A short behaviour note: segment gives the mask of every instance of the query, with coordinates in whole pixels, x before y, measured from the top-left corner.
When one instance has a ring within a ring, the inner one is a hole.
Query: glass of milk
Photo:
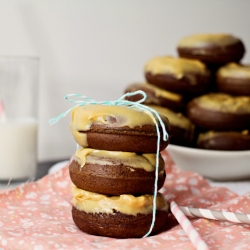
[[[39,59],[35,57],[11,56],[0,56],[0,182],[16,182],[21,181],[34,180],[36,174],[37,164],[37,143],[38,121],[37,111],[38,107],[38,83]]]

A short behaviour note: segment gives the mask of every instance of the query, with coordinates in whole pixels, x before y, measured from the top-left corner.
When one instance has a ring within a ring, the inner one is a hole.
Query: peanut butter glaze
[[[249,78],[250,80],[250,64],[248,65],[242,65],[235,63],[230,63],[220,68],[217,72],[217,74],[223,77],[240,78]]]
[[[82,148],[78,150],[77,150],[75,154],[74,158],[83,168],[86,163],[92,164],[107,165],[116,165],[120,164],[131,167],[144,169],[145,171],[150,172],[155,171],[156,161],[156,154],[144,154],[140,155],[135,153],[127,152],[113,151],[99,150],[88,148]],[[159,172],[160,172],[164,171],[164,167],[165,167],[163,159],[160,156],[159,163]]]
[[[185,74],[195,73],[196,74],[209,75],[210,73],[206,67],[206,65],[199,61],[200,60],[181,58],[175,58],[170,56],[166,56],[164,57],[155,57],[147,62],[144,67],[144,73],[149,72],[154,75],[161,74],[168,74],[173,75],[178,79],[179,79],[183,78]]]
[[[239,42],[239,39],[229,34],[195,34],[193,35],[192,35],[185,37],[179,41],[177,47],[193,48],[194,47],[198,48],[207,47],[220,46],[222,47],[235,44]]]
[[[118,211],[124,214],[130,215],[145,214],[151,213],[153,209],[153,195],[144,195],[136,197],[132,195],[126,194],[118,196],[109,196],[96,193],[89,192],[78,188],[75,185],[72,189],[73,199],[73,206],[77,208],[78,210],[83,211],[89,213],[106,213],[113,214]],[[161,193],[157,193],[156,210],[160,210],[169,211],[169,205]]]
[[[140,87],[143,88],[145,88],[153,91],[154,92],[156,97],[161,97],[172,100],[177,101],[178,101],[182,100],[183,96],[179,94],[168,91],[157,87],[151,84],[147,83],[135,83],[134,86],[134,91],[140,89]],[[131,91],[133,91],[132,89]]]
[[[150,107],[154,109],[160,114],[164,115],[165,116],[169,119],[171,125],[176,125],[179,127],[186,129],[194,129],[194,126],[190,120],[185,116],[181,113],[176,113],[169,109],[164,107],[153,105],[147,105]]]
[[[217,135],[219,135],[223,133],[240,133],[240,132],[219,132],[213,131],[209,131],[204,133],[199,134],[198,138],[198,142],[202,140],[207,140],[212,138]],[[241,134],[244,136],[245,136],[249,135],[249,131],[248,130],[245,130],[241,131]],[[212,141],[211,143],[213,143]]]
[[[77,107],[72,110],[72,117],[70,127],[70,131],[86,131],[90,129],[93,124],[99,124],[104,125],[110,128],[120,127],[124,127],[126,126],[132,128],[139,126],[140,128],[144,125],[155,125],[152,117],[150,114],[138,109],[134,108],[130,108],[122,106],[93,105],[86,105],[84,106]]]
[[[245,113],[250,114],[250,97],[246,96],[237,96],[235,97],[227,94],[219,93],[210,93],[212,94],[207,94],[194,99],[195,102],[200,106],[206,109],[211,109],[223,112],[228,112],[232,113],[245,114]]]

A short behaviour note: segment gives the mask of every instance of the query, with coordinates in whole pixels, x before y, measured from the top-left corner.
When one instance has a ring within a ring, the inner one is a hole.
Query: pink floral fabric
[[[67,165],[66,167],[52,175],[48,175],[36,182],[28,183],[22,185],[12,190],[0,191],[0,250],[5,249],[45,250],[52,249],[70,249],[74,250],[87,249],[132,249],[136,250],[143,249],[166,249],[170,250],[183,249],[195,249],[185,233],[172,215],[169,218],[164,229],[156,235],[140,239],[116,239],[89,235],[79,230],[75,225],[71,217],[71,190],[72,184],[69,177]],[[182,171],[173,163],[168,154],[164,152],[163,156],[166,162],[167,179],[164,186],[160,191],[165,194],[173,194],[176,202],[180,205],[204,208],[222,209],[233,212],[250,213],[250,193],[240,197],[228,189],[219,187],[211,187],[204,178],[195,173]],[[246,224],[238,224],[222,221],[215,221],[195,218],[191,220],[193,224],[210,249],[250,249],[250,225]]]

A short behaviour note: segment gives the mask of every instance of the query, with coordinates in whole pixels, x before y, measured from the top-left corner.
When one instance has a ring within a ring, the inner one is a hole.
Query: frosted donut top
[[[169,56],[162,57],[158,56],[160,57],[155,57],[147,62],[144,67],[144,71],[145,73],[149,72],[154,75],[161,74],[167,74],[174,75],[177,79],[181,79],[186,74],[194,73],[197,74],[208,75],[210,74],[205,64],[199,61],[200,60],[181,58],[176,58]]]
[[[108,151],[104,150],[99,150],[88,148],[82,148],[77,150],[75,154],[74,158],[83,168],[86,163],[92,164],[107,165],[120,165],[120,164],[134,168],[139,168],[143,169],[148,172],[155,171],[156,161],[156,154],[144,154],[140,155],[132,152]],[[163,160],[160,155],[159,162],[160,162],[159,167],[159,172],[164,170],[165,166]],[[132,168],[131,171],[135,171]]]
[[[141,88],[146,88],[153,91],[154,92],[156,97],[161,97],[172,100],[176,101],[180,101],[182,99],[182,95],[165,90],[157,87],[151,84],[147,83],[136,83],[131,87],[131,91],[134,91]],[[148,95],[147,99],[151,99],[153,97],[149,97]]]
[[[154,109],[160,114],[165,116],[168,118],[171,125],[174,125],[184,129],[189,129],[193,130],[194,128],[194,126],[188,118],[181,113],[176,113],[169,109],[164,107],[152,105],[150,105],[148,106]]]
[[[248,65],[242,65],[235,63],[230,63],[220,68],[217,72],[218,75],[223,77],[238,78],[250,78],[250,64]]]
[[[209,131],[204,133],[200,133],[198,137],[198,142],[203,140],[207,140],[213,138],[215,136],[223,135],[238,134],[244,136],[249,136],[249,132],[248,130],[244,130],[241,132],[235,132],[237,131],[229,132],[221,132]]]
[[[129,215],[137,215],[138,213],[145,214],[151,213],[153,210],[153,195],[144,195],[136,197],[132,195],[126,194],[118,196],[109,196],[96,193],[89,192],[78,188],[74,186],[72,189],[73,199],[73,206],[77,208],[78,210],[83,211],[89,213],[105,213],[114,214],[114,210]],[[157,193],[156,204],[156,209],[160,210],[169,211],[169,205],[161,193]]]
[[[194,48],[192,47],[199,48],[215,46],[221,46],[221,47],[230,45],[238,43],[240,40],[237,38],[229,34],[195,34],[183,38],[178,42],[177,47],[179,48],[183,47],[188,48]]]
[[[78,130],[85,131],[89,130],[92,125],[95,124],[105,125],[109,128],[121,127],[126,126],[133,128],[138,126],[141,127],[144,125],[155,125],[155,124],[151,116],[147,113],[143,111],[138,109],[134,109],[122,106],[93,105],[87,105],[77,107],[72,110],[72,117],[70,127],[70,131]]]
[[[210,93],[212,94],[208,94],[195,98],[194,100],[198,105],[206,109],[211,109],[223,112],[237,113],[240,114],[250,113],[250,97],[246,96],[237,96],[235,97],[227,94],[219,93]]]

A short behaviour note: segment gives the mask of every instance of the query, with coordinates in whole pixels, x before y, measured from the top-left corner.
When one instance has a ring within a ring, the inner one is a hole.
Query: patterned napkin
[[[89,235],[80,231],[73,222],[71,216],[71,188],[72,184],[69,177],[67,165],[66,167],[53,174],[46,176],[38,181],[24,184],[12,190],[0,191],[0,250],[5,249],[45,250],[52,249],[70,249],[74,250],[87,249],[131,249],[135,250],[144,249],[162,249],[166,250],[187,249],[194,249],[189,239],[171,214],[164,229],[156,235],[141,239],[116,239]],[[211,187],[205,179],[196,173],[182,171],[174,164],[165,150],[163,156],[166,162],[167,179],[164,186],[160,191],[166,195],[169,193],[173,194],[178,205],[204,208],[208,208],[243,213],[250,213],[250,193],[240,196],[225,188],[221,187]],[[194,218],[191,221],[210,249],[250,249],[250,225]]]

